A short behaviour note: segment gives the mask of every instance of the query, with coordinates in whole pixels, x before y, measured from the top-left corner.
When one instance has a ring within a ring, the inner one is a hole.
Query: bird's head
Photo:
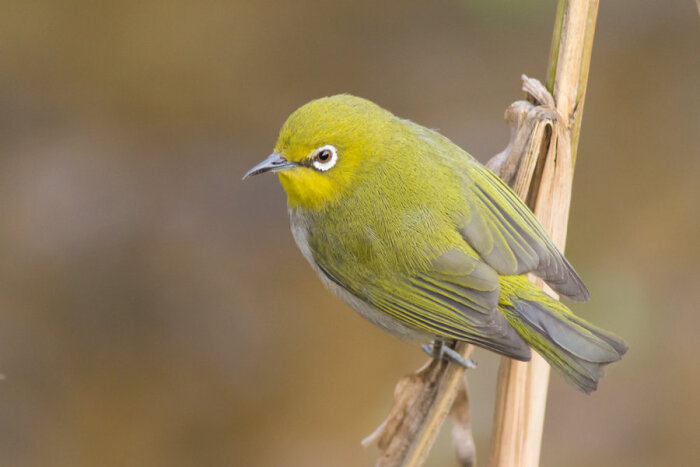
[[[282,184],[287,194],[289,206],[311,209],[322,209],[340,198],[362,178],[362,173],[385,154],[392,132],[391,128],[395,118],[391,113],[367,100],[349,95],[343,94],[314,100],[297,109],[287,120],[283,126],[273,153],[265,160],[251,169],[243,178],[266,172],[278,172]]]

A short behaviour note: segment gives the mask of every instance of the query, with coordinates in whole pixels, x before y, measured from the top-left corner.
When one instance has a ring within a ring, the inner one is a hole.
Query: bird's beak
[[[252,168],[243,177],[243,181],[250,176],[256,175],[267,172],[276,172],[295,167],[299,164],[287,160],[279,153],[273,153],[263,161]]]

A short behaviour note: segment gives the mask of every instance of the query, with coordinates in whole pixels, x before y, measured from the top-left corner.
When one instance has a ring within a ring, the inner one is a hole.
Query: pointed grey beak
[[[280,153],[273,153],[266,159],[249,170],[242,178],[244,180],[250,176],[252,176],[267,172],[276,172],[295,167],[299,164],[287,160],[282,157]]]

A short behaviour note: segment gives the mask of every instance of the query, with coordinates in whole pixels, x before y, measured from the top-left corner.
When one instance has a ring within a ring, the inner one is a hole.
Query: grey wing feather
[[[557,292],[574,300],[583,301],[589,299],[589,292],[574,269],[553,243],[532,213],[510,188],[495,175],[475,161],[470,171],[471,179],[466,188],[468,192],[466,197],[469,204],[469,215],[460,231],[464,239],[481,255],[483,259],[501,275],[512,275],[532,272],[540,277]]]
[[[531,354],[528,346],[498,309],[500,290],[497,273],[488,265],[457,250],[451,250],[434,260],[430,270],[411,275],[399,275],[377,281],[354,293],[377,309],[408,325],[437,336],[469,342],[519,360],[529,360]],[[342,278],[335,277],[338,283],[343,283]]]

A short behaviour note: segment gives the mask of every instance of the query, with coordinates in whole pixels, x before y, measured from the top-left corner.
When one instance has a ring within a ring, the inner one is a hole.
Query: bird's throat
[[[302,208],[307,209],[320,210],[327,206],[338,198],[340,191],[336,183],[332,180],[317,173],[310,169],[303,168],[299,168],[279,173],[280,181],[288,197],[288,205],[292,208]]]

